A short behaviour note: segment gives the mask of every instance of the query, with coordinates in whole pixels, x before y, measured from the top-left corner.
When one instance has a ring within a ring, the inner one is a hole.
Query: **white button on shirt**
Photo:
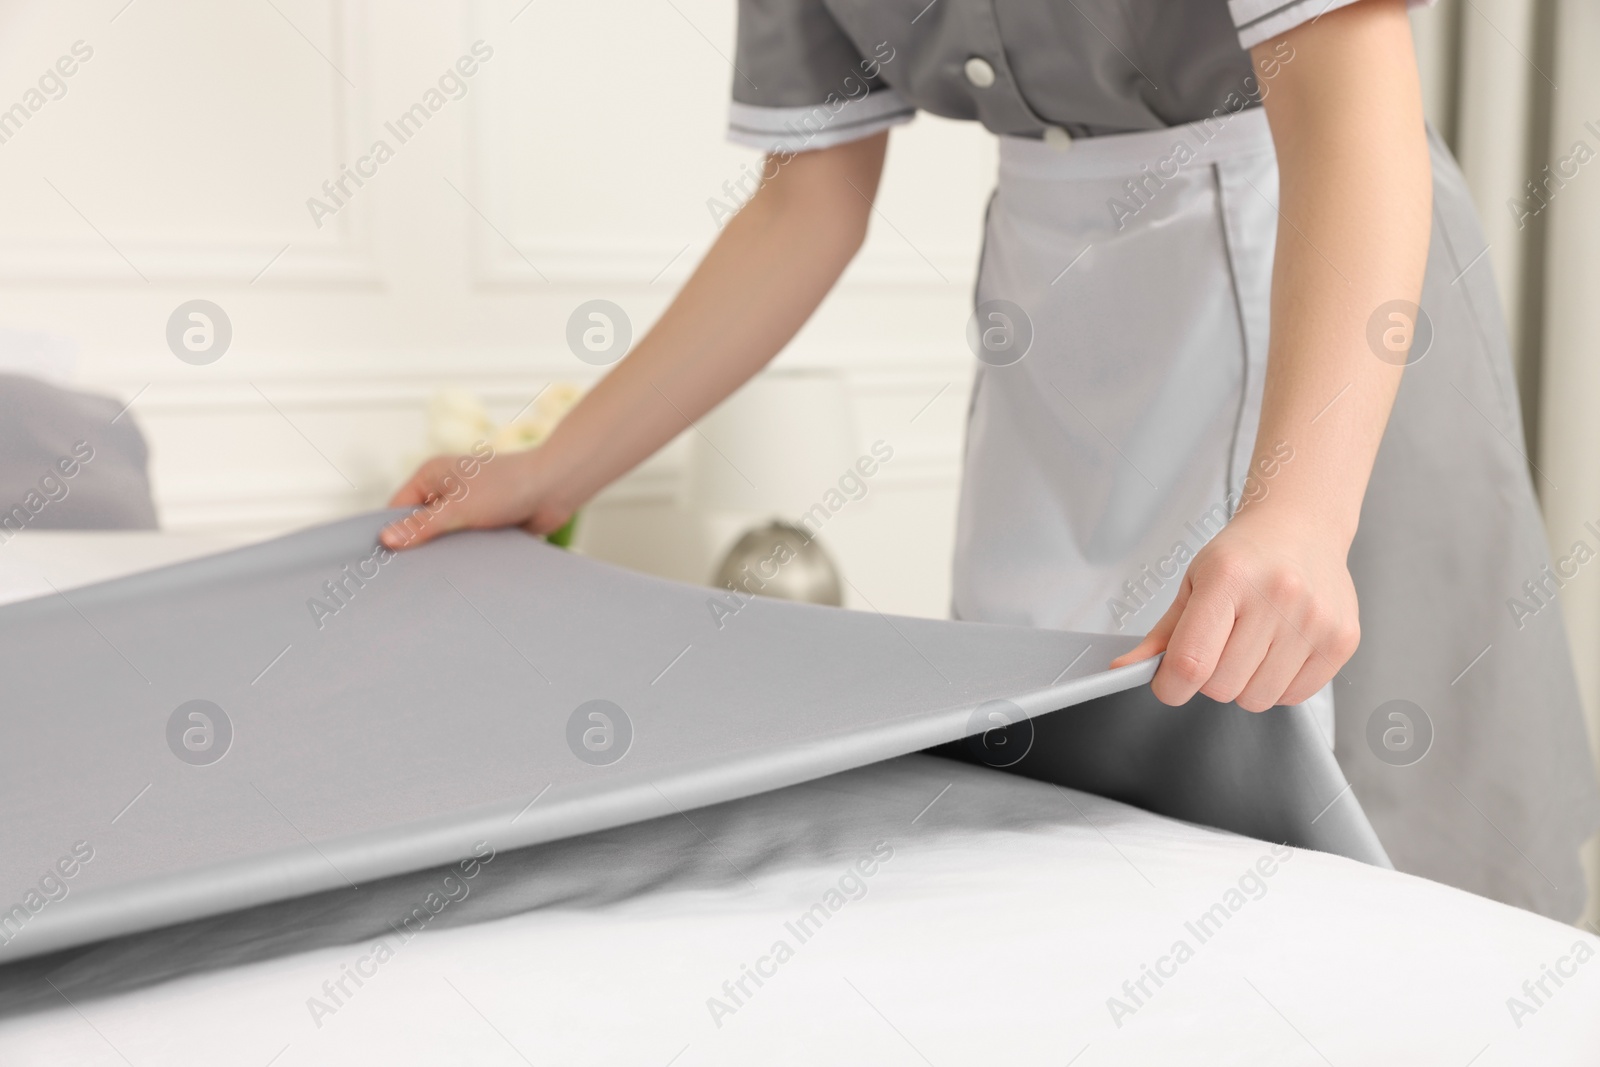
[[[968,59],[964,65],[964,72],[967,79],[973,86],[982,89],[990,88],[995,82],[996,78],[994,69],[990,63],[980,57],[975,56]]]

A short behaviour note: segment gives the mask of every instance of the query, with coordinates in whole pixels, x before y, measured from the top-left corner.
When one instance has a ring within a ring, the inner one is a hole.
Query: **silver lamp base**
[[[804,529],[787,522],[775,520],[750,530],[741,536],[724,556],[712,579],[712,585],[749,595],[761,595],[802,602],[842,607],[842,586],[838,570],[832,559]]]

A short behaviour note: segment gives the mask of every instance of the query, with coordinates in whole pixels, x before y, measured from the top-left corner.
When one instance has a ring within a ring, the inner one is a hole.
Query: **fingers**
[[[1234,592],[1228,585],[1214,578],[1203,577],[1197,582],[1167,645],[1166,655],[1152,682],[1152,689],[1159,700],[1173,707],[1185,704],[1209,681],[1215,671],[1239,613]]]
[[[379,535],[380,542],[386,547],[397,550],[423,544],[443,534],[467,525],[467,518],[461,505],[460,482],[455,475],[455,465],[451,457],[436,457],[423,464],[407,483],[396,492],[389,502],[389,507],[414,507],[412,514],[384,528]]]
[[[1174,604],[1137,647],[1111,663],[1116,668],[1164,651],[1164,658],[1150,685],[1156,697],[1170,706],[1184,705],[1198,693],[1254,711],[1304,701],[1324,686],[1353,654],[1359,641],[1359,605],[1345,558],[1347,546],[1326,543],[1315,530],[1283,522],[1271,513],[1254,511],[1232,521],[1191,562]]]
[[[1140,643],[1135,648],[1113,660],[1109,667],[1117,668],[1148,659],[1166,650],[1171,635],[1189,599],[1192,586],[1186,576],[1173,603]]]
[[[1236,605],[1236,618],[1216,667],[1198,691],[1211,699],[1221,702],[1243,701],[1243,697],[1260,673],[1261,667],[1277,646],[1277,628],[1268,616],[1270,611],[1260,611],[1260,604]],[[1281,679],[1285,686],[1295,673],[1291,670]]]
[[[1153,684],[1159,698],[1170,704],[1189,699],[1197,691],[1218,702],[1232,702],[1249,711],[1260,712],[1275,706],[1300,703],[1322,688],[1353,654],[1360,638],[1357,625],[1345,623],[1296,592],[1298,579],[1279,575],[1271,583],[1271,594],[1262,592],[1253,582],[1231,582],[1224,576],[1210,575],[1203,579],[1169,644],[1162,670],[1173,663],[1174,678],[1162,679],[1160,670]],[[1224,642],[1220,653],[1211,658],[1220,633]],[[1226,607],[1232,607],[1232,622],[1226,619]],[[1208,613],[1200,615],[1196,608],[1205,607]]]
[[[429,513],[425,507],[415,510],[407,517],[383,528],[379,534],[379,540],[382,545],[393,550],[401,550],[419,545],[437,535],[437,531],[430,531]]]
[[[1320,635],[1315,649],[1307,658],[1299,671],[1285,688],[1277,703],[1284,705],[1300,704],[1308,700],[1330,682],[1354,653],[1359,645],[1360,634],[1358,622],[1345,625],[1333,625]]]
[[[1277,596],[1258,595],[1256,609],[1275,630],[1272,646],[1250,680],[1233,700],[1248,711],[1263,711],[1271,707],[1302,703],[1329,682],[1354,653],[1359,642],[1359,625],[1352,612],[1348,620],[1340,613],[1296,593],[1297,581],[1280,576],[1269,591]]]
[[[425,500],[426,496],[424,475],[429,466],[425,463],[412,477],[393,494],[386,506],[392,508],[421,505]]]
[[[1314,654],[1306,660],[1299,671],[1284,689],[1277,703],[1281,705],[1291,705],[1303,703],[1310,699],[1333,679],[1338,673],[1338,666],[1323,656]]]
[[[1320,659],[1305,640],[1297,635],[1291,633],[1275,641],[1246,685],[1233,699],[1240,707],[1252,712],[1262,712],[1278,705],[1291,702],[1284,699],[1286,691],[1304,667]]]
[[[416,547],[454,530],[463,528],[466,524],[455,507],[447,499],[435,497],[429,504],[415,510],[407,517],[385,527],[379,534],[379,540],[386,547],[396,550]]]

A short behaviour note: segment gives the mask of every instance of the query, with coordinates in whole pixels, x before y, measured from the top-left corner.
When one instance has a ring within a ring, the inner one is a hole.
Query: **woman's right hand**
[[[390,499],[389,507],[415,507],[413,514],[384,528],[379,535],[382,545],[395,550],[418,546],[443,534],[460,529],[519,526],[533,534],[547,534],[560,528],[570,516],[573,508],[559,504],[545,486],[545,471],[537,450],[496,453],[484,443],[471,455],[437,456],[425,462]]]

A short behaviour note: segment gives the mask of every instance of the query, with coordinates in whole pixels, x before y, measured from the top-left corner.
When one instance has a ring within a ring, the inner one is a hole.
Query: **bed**
[[[1140,1064],[1165,1060],[1214,1064],[1593,1064],[1600,1056],[1600,940],[1584,932],[1433,883],[1331,855],[1217,831],[1000,771],[919,753],[756,796],[528,848],[484,848],[458,863],[124,937],[0,968],[0,1061],[6,1064],[639,1063]],[[223,548],[207,539],[163,535],[29,532],[0,548],[0,588],[10,600]]]

